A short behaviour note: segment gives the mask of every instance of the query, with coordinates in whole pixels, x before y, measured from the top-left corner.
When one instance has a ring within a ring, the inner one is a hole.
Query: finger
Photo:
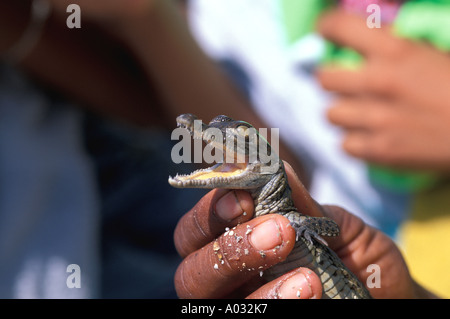
[[[382,232],[368,225],[360,218],[350,213],[341,207],[325,205],[323,207],[326,216],[334,220],[339,226],[341,230],[340,236],[327,239],[329,246],[340,258],[344,263],[364,284],[371,273],[367,271],[367,267],[372,264],[381,264],[383,259],[391,256],[388,251],[392,250],[392,241]]]
[[[390,238],[382,232],[366,224],[359,218],[336,206],[324,206],[324,210],[329,217],[334,219],[340,226],[342,230],[341,236],[329,240],[329,245],[337,254],[351,271],[360,279],[362,283],[368,283],[368,277],[372,276],[373,272],[369,270],[368,266],[378,265],[380,268],[381,278],[380,286],[383,289],[375,288],[369,288],[371,295],[375,298],[399,298],[399,296],[407,296],[409,299],[415,292],[411,290],[410,282],[411,278],[401,252]]]
[[[397,95],[399,90],[398,75],[390,65],[381,63],[369,63],[356,70],[349,70],[334,66],[327,66],[317,70],[316,75],[317,79],[324,89],[341,94],[362,96],[370,94],[380,95],[386,97],[391,98]]]
[[[361,219],[336,206],[323,206],[314,201],[307,191],[306,191],[287,162],[285,164],[290,186],[292,189],[292,196],[299,211],[308,215],[319,217],[328,217],[335,221],[339,227],[340,231],[340,235],[336,237],[331,237],[327,238],[327,242],[332,250],[338,253],[339,256],[343,258],[344,263],[349,263],[353,269],[357,269],[355,262],[351,260],[351,251],[357,247],[361,241],[365,241],[365,245],[358,247],[363,250],[367,247],[368,239],[373,233],[373,229],[365,224]],[[303,206],[303,211],[299,209]]]
[[[226,295],[266,269],[285,259],[292,249],[295,243],[295,231],[290,225],[286,218],[277,214],[271,214],[250,220],[244,224],[238,225],[201,249],[189,255],[179,266],[175,275],[175,285],[177,293],[180,298],[218,298]]]
[[[318,276],[314,272],[309,269],[301,267],[290,272],[264,285],[247,297],[249,299],[320,299],[322,295],[322,284]]]
[[[200,248],[213,240],[220,234],[224,232],[226,227],[232,227],[240,223],[247,221],[253,217],[254,205],[250,194],[244,191],[217,189],[210,192],[206,195],[186,214],[180,219],[175,230],[174,237],[175,246],[180,255],[183,257]]]
[[[341,127],[346,130],[359,129],[369,129],[368,124],[365,120],[367,117],[366,109],[361,101],[349,98],[341,98],[336,100],[332,107],[327,111],[327,117],[330,122]]]
[[[326,239],[329,246],[341,259],[344,263],[358,278],[363,279],[367,278],[367,272],[365,271],[372,260],[368,260],[364,254],[368,253],[370,244],[376,235],[373,229],[368,226],[359,218],[348,212],[342,208],[335,206],[331,206],[323,205],[324,211],[327,216],[335,221],[340,226],[340,236]]]
[[[323,216],[323,212],[321,211],[321,207],[311,196],[308,191],[302,183],[289,163],[284,162],[285,168],[287,175],[289,184],[292,190],[292,197],[295,205],[299,211],[303,214],[316,217],[320,217]]]
[[[347,130],[358,130],[371,131],[383,129],[387,125],[393,120],[398,118],[397,111],[394,103],[388,103],[383,100],[369,97],[342,97],[337,99],[327,113],[328,118],[331,123],[338,125]]]
[[[350,155],[366,161],[376,163],[381,165],[390,164],[391,157],[389,154],[392,150],[393,143],[390,138],[385,137],[385,134],[360,130],[351,130],[346,135],[342,144],[342,148]]]
[[[398,158],[398,153],[401,153],[401,149],[403,146],[402,140],[381,132],[373,132],[358,130],[349,131],[345,137],[342,146],[347,153],[353,156],[364,160],[382,165],[395,165]]]
[[[374,54],[385,54],[391,51],[393,47],[397,46],[397,39],[391,34],[389,26],[383,26],[380,28],[369,28],[366,23],[366,20],[360,16],[340,10],[337,10],[327,13],[320,17],[317,26],[318,31],[326,38],[340,45],[353,48],[367,57]]]
[[[355,94],[365,92],[367,89],[365,72],[362,70],[345,70],[341,68],[328,66],[327,67],[323,67],[316,72],[317,79],[323,88],[329,91],[337,92],[343,94]]]

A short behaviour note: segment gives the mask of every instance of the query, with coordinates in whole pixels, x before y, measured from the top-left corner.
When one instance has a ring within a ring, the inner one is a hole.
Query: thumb
[[[249,299],[320,299],[322,295],[322,285],[318,276],[312,271],[310,269],[301,267],[285,274],[278,278],[264,285],[247,297]]]

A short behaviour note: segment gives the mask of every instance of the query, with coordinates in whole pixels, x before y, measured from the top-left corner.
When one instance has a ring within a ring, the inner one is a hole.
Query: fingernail
[[[216,215],[225,221],[230,221],[243,214],[243,210],[239,203],[239,202],[234,191],[231,191],[227,193],[216,202],[215,209]]]
[[[278,246],[282,244],[282,240],[279,226],[274,219],[270,219],[258,225],[252,230],[250,237],[250,241],[253,247],[258,250],[268,250],[273,249]]]
[[[288,279],[283,283],[279,289],[278,294],[280,298],[285,299],[311,299],[317,297],[313,293],[311,288],[311,284],[305,274],[301,273],[297,273]]]

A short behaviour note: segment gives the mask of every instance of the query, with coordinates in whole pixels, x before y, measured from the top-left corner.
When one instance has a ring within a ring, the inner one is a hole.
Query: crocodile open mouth
[[[177,175],[174,177],[169,177],[169,182],[172,186],[177,187],[186,187],[190,186],[195,187],[201,186],[216,185],[219,183],[229,183],[234,180],[240,178],[246,174],[248,167],[246,163],[241,164],[239,163],[234,163],[230,164],[226,163],[221,163],[213,166],[209,168],[201,169],[197,170],[190,174],[184,175]]]
[[[187,129],[190,133],[193,139],[202,139],[206,144],[223,153],[222,162],[208,168],[197,170],[190,174],[184,175],[177,175],[174,177],[169,177],[169,182],[172,186],[179,187],[191,187],[206,186],[219,183],[226,183],[242,177],[247,173],[248,167],[248,154],[243,154],[238,159],[238,149],[233,143],[231,149],[225,139],[227,137],[225,130],[220,131],[216,126],[215,130],[200,121],[196,123],[197,117],[191,114],[185,114],[177,117],[177,123],[179,128]],[[224,134],[217,134],[218,131]]]
[[[223,163],[225,164],[218,164],[210,168],[205,169],[196,171],[188,176],[192,179],[198,179],[203,180],[211,178],[218,177],[228,178],[242,174],[245,170],[247,166],[246,164],[229,164]]]
[[[272,174],[278,170],[278,157],[276,156],[276,162],[271,159],[275,153],[271,153],[266,162],[260,153],[260,146],[262,145],[268,148],[261,148],[266,151],[271,148],[266,139],[261,137],[256,129],[246,122],[242,121],[235,121],[225,116],[219,116],[215,118],[207,125],[205,124],[194,115],[190,114],[181,114],[177,119],[178,128],[187,129],[194,140],[203,140],[209,148],[212,148],[222,153],[221,159],[216,157],[217,153],[211,157],[212,161],[206,160],[206,162],[222,162],[209,168],[197,170],[190,174],[186,175],[177,175],[174,177],[169,177],[169,182],[172,186],[182,188],[190,187],[195,188],[234,188],[249,189],[262,184],[265,179],[260,176]],[[276,165],[269,165],[266,163],[273,163]]]

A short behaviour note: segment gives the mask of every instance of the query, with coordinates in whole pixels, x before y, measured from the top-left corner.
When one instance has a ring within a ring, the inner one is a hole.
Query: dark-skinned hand
[[[322,297],[322,289],[320,281],[315,273],[305,268],[299,268],[267,283],[259,276],[261,272],[285,259],[293,247],[295,240],[295,232],[285,217],[276,214],[272,214],[252,219],[254,210],[254,204],[249,194],[241,190],[231,190],[215,189],[203,197],[178,223],[174,237],[176,248],[184,259],[179,266],[175,276],[175,287],[180,298],[228,298],[232,297],[261,298],[296,298],[305,299]],[[341,228],[341,236],[327,239],[330,248],[334,250],[347,266],[364,284],[371,273],[367,271],[370,264],[379,265],[381,272],[380,288],[369,289],[374,298],[419,298],[433,296],[417,284],[411,277],[400,252],[393,241],[381,232],[367,225],[359,218],[336,206],[320,206],[313,200],[289,165],[285,164],[296,207],[303,213],[312,216],[324,216],[332,218]]]

